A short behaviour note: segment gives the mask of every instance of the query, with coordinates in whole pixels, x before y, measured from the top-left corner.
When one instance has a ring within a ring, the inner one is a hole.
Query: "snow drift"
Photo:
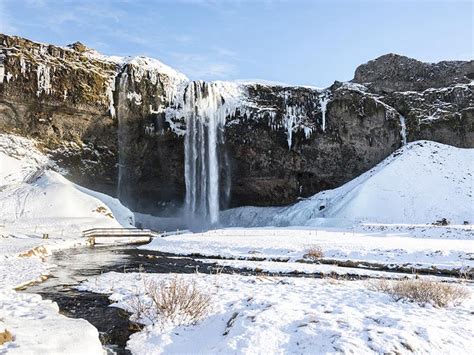
[[[353,180],[336,189],[324,191],[291,206],[276,208],[242,207],[222,212],[221,220],[223,224],[229,226],[309,226],[325,224],[351,224],[355,222],[400,223],[432,223],[443,218],[455,224],[473,223],[474,217],[473,178],[474,174],[474,149],[463,149],[428,141],[416,141],[408,144],[395,152],[375,167]]]
[[[51,233],[63,232],[75,234],[89,227],[126,227],[133,226],[134,221],[132,212],[122,205],[118,200],[104,194],[87,189],[70,182],[60,174],[52,170],[53,166],[50,160],[36,148],[33,141],[17,136],[0,134],[0,200],[1,222],[7,224],[14,224],[19,227],[30,227]]]

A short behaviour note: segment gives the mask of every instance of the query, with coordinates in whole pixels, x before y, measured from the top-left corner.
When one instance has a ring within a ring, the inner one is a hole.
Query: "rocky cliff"
[[[69,178],[86,186],[118,195],[132,209],[147,212],[157,212],[184,204],[195,212],[212,215],[220,207],[248,205],[283,205],[326,189],[337,187],[374,166],[407,141],[427,139],[459,147],[474,147],[474,127],[473,62],[445,62],[430,64],[395,55],[383,56],[359,67],[352,82],[336,82],[328,89],[234,82],[191,82],[183,75],[155,60],[143,57],[133,58],[105,57],[79,43],[65,48],[32,42],[21,38],[0,35],[0,131],[34,137],[65,171]]]

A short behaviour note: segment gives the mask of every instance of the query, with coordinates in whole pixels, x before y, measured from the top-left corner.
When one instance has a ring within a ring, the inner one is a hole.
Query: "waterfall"
[[[117,133],[118,155],[118,170],[117,193],[117,197],[124,203],[128,202],[127,180],[126,163],[126,150],[129,145],[128,129],[126,119],[129,115],[128,109],[126,103],[127,102],[126,95],[126,89],[128,81],[128,73],[124,70],[118,77],[118,84],[117,103],[111,102],[111,106],[114,110],[110,109],[111,114],[117,117],[117,122],[118,126]],[[111,100],[113,100],[113,94],[111,90]]]
[[[221,197],[220,166],[221,160],[225,165],[228,170],[228,161],[223,151],[225,117],[235,115],[236,106],[233,95],[229,96],[229,88],[218,82],[214,83],[208,83],[201,81],[194,81],[189,84],[184,93],[183,110],[186,122],[185,149],[185,184],[186,188],[185,207],[190,223],[204,223],[217,224],[219,217],[220,201]],[[224,197],[229,195],[230,187],[230,179],[224,179],[224,185],[223,191]]]

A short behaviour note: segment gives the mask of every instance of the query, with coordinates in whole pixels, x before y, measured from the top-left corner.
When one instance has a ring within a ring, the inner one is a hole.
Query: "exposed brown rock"
[[[336,83],[324,91],[307,88],[246,84],[247,101],[234,117],[228,117],[225,129],[225,146],[221,147],[229,164],[221,164],[222,185],[231,176],[230,200],[222,207],[248,205],[278,205],[287,204],[325,189],[335,188],[371,168],[402,145],[401,115],[405,117],[408,141],[428,139],[460,147],[474,147],[474,101],[472,79],[472,62],[445,62],[430,64],[391,54],[379,58],[357,68],[353,83]],[[120,180],[119,197],[131,208],[139,211],[152,212],[181,206],[184,197],[184,136],[176,132],[186,128],[180,113],[172,118],[166,117],[164,109],[170,106],[169,88],[176,84],[168,74],[149,67],[146,59],[120,63],[94,56],[94,52],[78,42],[68,48],[40,44],[16,37],[0,34],[0,132],[11,132],[38,139],[43,149],[65,170],[68,177],[79,184],[115,195]],[[294,129],[290,148],[284,119],[289,107],[302,108],[304,116],[299,123],[304,128]],[[328,99],[323,126],[322,94]]]

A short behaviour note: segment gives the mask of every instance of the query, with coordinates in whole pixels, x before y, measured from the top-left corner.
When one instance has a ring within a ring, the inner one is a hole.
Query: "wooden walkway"
[[[147,238],[150,240],[157,237],[161,237],[163,235],[160,233],[149,229],[127,228],[92,228],[94,229],[89,229],[82,232],[83,237],[87,238],[90,244],[95,244],[96,238]]]

